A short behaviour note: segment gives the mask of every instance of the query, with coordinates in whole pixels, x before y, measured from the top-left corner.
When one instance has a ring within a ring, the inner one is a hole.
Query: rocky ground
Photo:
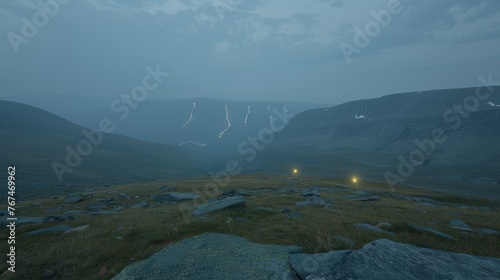
[[[201,179],[177,181],[166,184],[158,182],[115,186],[102,190],[88,190],[41,198],[21,203],[18,212],[18,231],[20,265],[30,267],[18,273],[26,278],[75,279],[83,275],[107,279],[137,279],[138,275],[148,275],[143,279],[238,279],[232,277],[239,274],[241,279],[414,279],[498,279],[500,249],[500,229],[496,223],[500,215],[497,201],[480,200],[408,188],[392,192],[383,187],[371,184],[361,185],[354,189],[345,184],[319,178],[295,178],[246,176],[234,178],[228,188],[208,189],[198,187],[210,180]],[[53,254],[48,259],[41,254],[44,250]]]

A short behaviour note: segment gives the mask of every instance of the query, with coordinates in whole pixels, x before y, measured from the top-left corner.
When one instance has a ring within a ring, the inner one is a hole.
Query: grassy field
[[[459,219],[470,225],[473,229],[482,228],[500,229],[499,201],[457,196],[412,188],[397,188],[394,193],[398,195],[426,196],[440,202],[438,206],[430,207],[377,193],[391,191],[386,185],[374,183],[360,182],[357,188],[372,192],[382,198],[378,201],[362,202],[341,199],[347,192],[320,192],[321,196],[333,206],[329,209],[318,207],[296,207],[294,203],[305,200],[298,192],[270,192],[247,197],[246,207],[228,209],[207,214],[208,220],[201,220],[188,214],[194,203],[189,202],[134,209],[128,207],[148,198],[153,205],[150,195],[164,192],[159,187],[166,185],[178,188],[178,192],[196,191],[209,199],[218,196],[224,189],[263,190],[273,190],[292,187],[307,188],[314,186],[331,187],[348,183],[342,180],[314,177],[300,177],[294,178],[260,175],[232,176],[228,185],[218,191],[203,186],[214,181],[209,178],[163,182],[159,181],[114,186],[94,191],[81,202],[73,204],[64,204],[64,197],[45,197],[18,204],[18,216],[44,216],[60,214],[69,210],[86,210],[88,205],[97,203],[98,199],[113,198],[108,209],[122,205],[127,207],[117,214],[91,217],[87,214],[75,215],[76,220],[38,225],[24,225],[17,228],[17,236],[32,230],[62,224],[73,226],[90,225],[88,230],[67,234],[42,234],[16,239],[16,274],[6,273],[3,279],[41,279],[48,268],[56,273],[51,279],[110,279],[129,264],[144,259],[168,245],[204,232],[217,232],[237,235],[259,243],[303,246],[305,252],[315,253],[341,249],[357,249],[376,239],[389,238],[395,241],[424,247],[483,256],[500,257],[500,236],[493,236],[476,233],[465,233],[447,226],[450,220]],[[381,222],[391,223],[392,227],[387,229],[397,234],[393,237],[382,234],[356,229],[352,224],[363,223],[375,225]],[[453,241],[411,229],[406,223],[413,223],[433,228],[455,237]],[[0,251],[8,254],[7,231],[2,229]],[[304,218],[291,218],[279,210],[286,206],[293,212],[300,212]],[[459,205],[476,206],[486,206],[493,210],[489,212],[472,209],[461,209]],[[339,235],[348,238],[355,242],[354,246],[338,241],[331,237]],[[105,266],[107,271],[103,276],[98,276],[98,271]],[[4,256],[0,269],[7,270]],[[131,196],[130,201],[121,197],[121,193]],[[273,211],[263,211],[258,207],[270,207]],[[49,209],[56,212],[47,213]]]

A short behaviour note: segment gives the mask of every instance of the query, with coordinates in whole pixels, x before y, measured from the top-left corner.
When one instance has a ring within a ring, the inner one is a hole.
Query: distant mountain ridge
[[[255,168],[298,165],[309,164],[315,166],[308,171],[324,174],[328,169],[361,170],[376,170],[381,176],[386,170],[405,179],[414,176],[444,178],[458,181],[495,183],[500,180],[500,107],[500,87],[491,87],[495,90],[484,100],[475,99],[475,88],[471,88],[395,94],[373,99],[348,102],[331,108],[313,109],[296,115],[284,130],[276,134],[275,141],[263,152],[259,162],[255,163]],[[409,162],[420,161],[422,153],[425,159],[414,166],[415,171],[409,176],[400,176],[398,169],[401,163],[400,155]],[[442,143],[438,143],[433,140],[433,131],[440,132]]]
[[[0,101],[0,154],[4,163],[17,166],[19,177],[24,183],[24,188],[64,184],[75,182],[117,182],[130,180],[164,178],[199,175],[204,173],[204,168],[200,159],[187,149],[173,145],[164,145],[151,143],[113,134],[103,134],[101,140],[90,130],[72,123],[53,114],[31,106],[8,101]],[[60,163],[59,167],[69,172],[62,172],[63,182],[60,182],[54,168],[54,162]],[[99,143],[96,145],[88,146],[92,142]]]

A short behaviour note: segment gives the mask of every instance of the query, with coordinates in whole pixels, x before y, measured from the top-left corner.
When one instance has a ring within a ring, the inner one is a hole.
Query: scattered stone
[[[263,212],[273,212],[274,210],[273,208],[267,207],[257,207],[257,209]]]
[[[96,200],[103,204],[108,204],[114,200],[113,198],[102,198],[104,199],[100,199]]]
[[[282,208],[280,210],[281,213],[290,213],[290,208],[286,207]]]
[[[64,215],[71,215],[82,214],[86,212],[82,210],[81,210],[71,210],[64,212]]]
[[[98,211],[102,210],[107,206],[103,204],[91,204],[87,206],[87,209],[90,211]]]
[[[73,232],[78,232],[86,230],[89,228],[89,225],[84,225],[82,226],[81,226],[73,228],[67,230],[62,234],[75,233]]]
[[[499,231],[487,228],[480,228],[479,231],[480,232],[484,234],[491,235],[499,235],[500,233]]]
[[[223,191],[224,192],[220,195],[223,197],[230,197],[235,195],[235,191],[233,189],[230,189]]]
[[[319,197],[320,195],[318,190],[316,189],[313,189],[309,190],[305,190],[301,191],[301,193],[300,194],[305,197],[308,196],[317,196]]]
[[[456,219],[449,221],[449,226],[453,227],[454,228],[465,229],[470,230],[470,226],[464,222],[460,220]]]
[[[259,244],[250,242],[243,238],[230,235],[215,233],[205,233],[169,246],[159,252],[144,260],[130,265],[113,278],[114,280],[135,279],[164,279],[169,275],[175,275],[184,279],[275,279],[295,279],[294,274],[289,263],[289,257],[291,253],[300,253],[302,249],[296,246],[284,246]]]
[[[89,213],[90,217],[91,216],[108,215],[117,214],[119,213],[115,211],[107,211],[103,210],[101,211],[97,211]]]
[[[116,206],[116,207],[112,209],[112,211],[119,212],[125,209],[125,206]]]
[[[130,207],[135,209],[139,208],[143,208],[148,207],[148,201],[146,200],[144,200]]]
[[[44,218],[43,219],[43,223],[48,223],[55,222],[66,221],[75,220],[74,216],[68,215],[60,215],[58,216],[48,216]]]
[[[376,226],[380,228],[392,228],[392,225],[390,223],[382,222],[380,224],[379,222]]]
[[[72,194],[67,196],[65,199],[65,203],[76,203],[82,201],[82,195],[79,193],[75,193],[77,194]]]
[[[380,197],[376,196],[370,196],[362,194],[355,194],[353,195],[349,195],[343,196],[343,199],[351,201],[376,201],[380,200]]]
[[[409,223],[407,225],[414,229],[419,231],[428,232],[440,237],[450,240],[455,240],[455,238],[451,236],[441,232],[434,229],[418,225]]]
[[[358,229],[364,230],[368,230],[379,233],[386,234],[393,236],[397,235],[396,234],[392,232],[387,231],[380,228],[379,227],[368,224],[361,223],[354,224],[354,226]]]
[[[42,224],[44,219],[43,217],[17,217],[16,225],[34,224]]]
[[[45,233],[49,233],[64,232],[72,228],[71,226],[67,225],[59,225],[51,227],[35,230],[20,235],[20,237],[25,237],[40,234]]]
[[[251,193],[246,191],[238,190],[239,191],[235,191],[235,195],[244,196],[252,196],[252,194]]]
[[[197,199],[199,196],[193,193],[186,193],[172,192],[168,192],[170,193],[165,193],[154,195],[152,197],[156,202],[161,203],[167,203],[184,201]]]
[[[234,196],[218,200],[210,201],[204,204],[195,207],[195,210],[193,211],[193,215],[198,216],[207,213],[233,207],[243,207],[247,204],[246,203],[244,198],[240,196]]]
[[[307,206],[324,206],[327,204],[321,197],[314,195],[312,196],[306,196],[306,201],[297,202],[296,205],[296,206],[300,207]]]
[[[377,280],[394,279],[420,280],[425,279],[442,279],[446,280],[459,279],[474,279],[491,280],[498,279],[500,268],[500,258],[478,257],[465,254],[451,253],[443,251],[416,247],[412,245],[399,243],[386,239],[380,239],[365,245],[362,249],[351,251],[333,251],[328,253],[311,255],[307,254],[290,254],[290,265],[301,279],[373,279]]]

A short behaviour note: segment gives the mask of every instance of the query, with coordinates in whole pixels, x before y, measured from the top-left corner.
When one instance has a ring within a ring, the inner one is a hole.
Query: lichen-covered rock
[[[367,244],[361,249],[353,251],[334,251],[322,254],[291,254],[290,263],[301,279],[349,279],[398,280],[402,279],[409,280],[452,280],[460,279],[467,280],[471,279],[492,280],[500,278],[500,259],[496,258],[480,257],[417,247],[412,245],[399,243],[386,239],[380,239]]]
[[[218,279],[297,279],[289,263],[289,253],[300,253],[302,249],[296,246],[284,246],[259,244],[250,242],[243,238],[230,235],[214,233],[205,233],[182,241],[167,247],[159,252],[144,260],[130,265],[113,278],[114,280],[137,279],[198,279],[203,280]]]

